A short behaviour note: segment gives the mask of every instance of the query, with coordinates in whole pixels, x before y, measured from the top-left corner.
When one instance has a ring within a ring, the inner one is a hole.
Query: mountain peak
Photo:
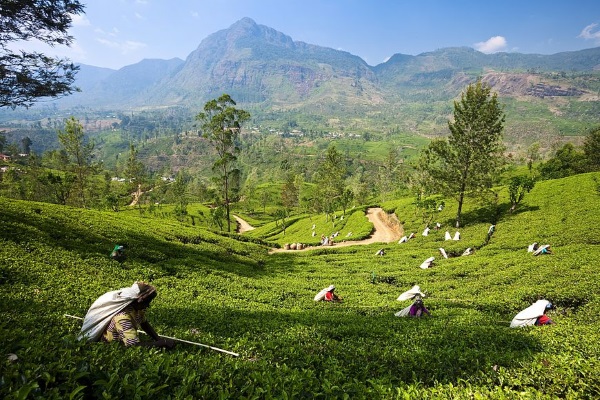
[[[226,31],[227,39],[230,42],[236,42],[240,40],[255,39],[264,40],[268,43],[286,47],[293,46],[294,42],[292,38],[272,28],[262,25],[257,24],[254,20],[248,17],[244,17],[230,26]]]
[[[233,30],[238,29],[244,29],[253,28],[257,27],[257,26],[256,22],[252,19],[248,17],[245,17],[231,25],[229,29]]]

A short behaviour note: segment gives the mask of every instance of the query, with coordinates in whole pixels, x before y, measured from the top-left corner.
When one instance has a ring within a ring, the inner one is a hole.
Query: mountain
[[[298,103],[322,101],[325,92],[333,85],[368,85],[376,93],[376,79],[375,74],[366,62],[350,53],[294,41],[288,36],[265,26],[259,25],[249,18],[244,18],[227,29],[214,33],[201,42],[198,48],[189,55],[178,73],[170,79],[148,99],[154,103],[167,102],[171,104],[184,103],[198,103],[219,96],[225,91],[240,102],[265,103],[273,106],[284,107]]]
[[[568,120],[566,126],[543,128],[556,134],[572,134],[598,121],[600,85],[600,48],[546,55],[511,53],[485,54],[466,47],[445,48],[416,55],[396,54],[384,63],[372,67],[359,57],[346,52],[297,41],[269,27],[257,24],[251,18],[243,18],[228,28],[211,34],[184,60],[144,60],[116,71],[83,65],[76,81],[82,92],[54,102],[61,107],[82,106],[109,109],[159,108],[177,106],[198,110],[206,101],[227,93],[256,116],[291,112],[322,125],[336,119],[338,125],[326,124],[334,128],[342,127],[343,122],[352,119],[352,127],[357,130],[376,129],[380,131],[394,129],[429,135],[442,134],[454,100],[468,84],[479,78],[490,84],[516,113],[516,122],[507,121],[508,130],[528,131],[527,121],[543,117],[547,119],[559,116]],[[541,130],[539,123],[531,129]]]
[[[142,103],[137,100],[175,74],[185,62],[177,57],[169,60],[145,59],[138,63],[115,70],[80,64],[76,82],[81,91],[57,101],[63,106],[113,107],[123,105],[129,102]]]

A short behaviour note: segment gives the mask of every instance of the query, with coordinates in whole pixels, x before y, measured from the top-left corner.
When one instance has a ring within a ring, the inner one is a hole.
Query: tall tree
[[[93,155],[94,143],[86,140],[83,127],[79,121],[72,116],[66,121],[64,131],[58,130],[58,139],[66,154],[69,162],[68,169],[72,171],[76,177],[76,181],[77,193],[79,200],[81,206],[86,206],[85,192],[89,175],[94,172],[95,168],[93,161]]]
[[[232,196],[231,178],[238,176],[236,166],[237,155],[240,151],[238,140],[241,127],[243,123],[250,119],[250,115],[247,111],[235,108],[236,103],[228,94],[224,94],[217,99],[213,99],[204,105],[204,112],[199,113],[195,118],[201,122],[202,134],[211,144],[217,152],[217,158],[213,165],[213,170],[218,174],[218,178],[221,184],[223,200],[226,212],[228,232],[231,232],[230,210],[231,194]]]
[[[284,182],[282,186],[281,193],[282,204],[288,212],[292,210],[299,205],[299,188],[296,184],[294,175],[292,173],[288,173]]]
[[[337,150],[334,144],[328,148],[323,161],[322,161],[318,168],[315,182],[317,186],[315,197],[318,199],[320,211],[324,211],[328,215],[333,212],[339,203],[340,199],[344,192],[345,184],[346,167],[342,155]]]
[[[485,190],[490,189],[503,162],[502,132],[504,127],[505,115],[498,101],[496,93],[492,93],[490,87],[480,81],[469,85],[461,95],[460,101],[454,101],[454,119],[448,122],[451,136],[447,139],[433,140],[425,150],[423,156],[425,162],[421,164],[433,180],[435,187],[445,195],[454,196],[458,203],[456,218],[456,228],[460,227],[463,203],[466,195],[484,194]]]
[[[525,175],[520,175],[512,177],[509,186],[509,194],[511,205],[510,211],[512,214],[525,195],[525,194],[531,191],[535,185],[535,181],[533,177]]]
[[[170,190],[173,200],[175,204],[174,213],[178,220],[183,221],[186,217],[188,213],[187,208],[189,201],[189,195],[188,188],[191,178],[189,174],[183,169],[178,171],[175,180],[170,186]]]
[[[31,139],[27,136],[25,136],[21,141],[23,153],[26,154],[30,154],[31,150],[31,146],[33,143]]]
[[[125,166],[124,173],[125,177],[128,181],[128,186],[129,192],[133,195],[135,204],[141,209],[141,200],[142,190],[141,186],[144,180],[145,170],[144,164],[138,160],[138,152],[132,143],[130,143],[130,152]]]
[[[83,14],[84,7],[78,0],[0,0],[0,107],[8,107],[15,108],[19,106],[30,107],[39,97],[58,97],[70,94],[76,90],[73,86],[76,72],[79,68],[66,59],[53,58],[38,52],[15,51],[11,49],[11,43],[36,39],[48,45],[70,45],[74,38],[68,34],[74,15]]]
[[[393,199],[393,193],[398,187],[400,181],[399,176],[399,154],[397,149],[390,149],[383,163],[379,168],[378,179],[378,185],[381,197],[381,201],[385,202],[388,198],[388,195],[392,194]]]
[[[598,127],[589,132],[584,141],[583,149],[588,163],[592,170],[596,170],[600,169],[600,127]]]

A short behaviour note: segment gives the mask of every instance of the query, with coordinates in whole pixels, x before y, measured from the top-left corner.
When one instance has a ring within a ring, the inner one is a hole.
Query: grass
[[[443,233],[452,226],[454,203],[446,199],[446,208],[432,218],[444,226],[425,237],[420,235],[425,223],[409,198],[383,204],[385,209],[395,211],[407,231],[417,231],[417,237],[405,244],[390,243],[384,257],[373,256],[380,244],[267,255],[268,246],[209,232],[202,228],[118,213],[105,213],[37,203],[0,199],[0,351],[17,355],[18,362],[1,361],[0,397],[9,398],[159,398],[409,398],[432,399],[495,398],[598,398],[600,392],[597,308],[600,304],[597,273],[600,233],[598,172],[538,183],[511,215],[505,188],[499,188],[499,219],[491,241],[484,245],[491,214],[470,201],[466,207],[461,241],[444,242]],[[157,332],[241,353],[239,359],[184,344],[170,352],[101,344],[82,344],[75,339],[81,322],[64,318],[62,314],[84,315],[90,304],[104,292],[126,286],[139,279],[151,280],[159,294],[148,314]],[[507,327],[513,316],[541,296],[556,304],[553,326],[513,329]],[[399,319],[392,314],[407,305],[395,298],[416,283],[428,293],[425,302],[433,317],[421,319]],[[313,303],[315,292],[333,283],[345,302],[338,304]],[[289,227],[285,235],[302,235],[323,217],[300,218]],[[534,257],[525,250],[534,241],[552,244],[554,255]],[[126,243],[128,258],[122,265],[107,257],[115,243]],[[440,259],[438,247],[457,252],[471,246],[477,249],[472,256]],[[266,225],[247,234],[266,229],[262,239],[285,241]],[[430,255],[436,256],[437,266],[426,270],[417,268]],[[361,214],[357,211],[344,219],[343,231]]]

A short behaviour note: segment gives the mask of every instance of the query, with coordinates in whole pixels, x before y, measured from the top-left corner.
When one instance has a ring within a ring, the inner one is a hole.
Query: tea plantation
[[[454,204],[446,199],[446,208],[432,217],[442,228],[421,236],[425,223],[410,198],[382,204],[387,211],[396,213],[406,232],[418,233],[409,243],[376,244],[268,254],[270,247],[290,241],[312,240],[312,224],[319,225],[318,234],[345,228],[317,215],[292,221],[284,236],[270,225],[241,236],[222,236],[203,229],[126,213],[100,212],[46,204],[0,199],[0,397],[7,399],[45,398],[262,399],[314,398],[417,399],[551,399],[600,399],[600,289],[598,271],[600,256],[600,173],[539,182],[512,214],[506,189],[499,190],[499,202],[493,210],[469,204],[459,241],[444,241],[444,231],[453,232]],[[238,352],[239,358],[184,343],[169,351],[138,347],[126,349],[119,344],[81,343],[76,338],[81,322],[63,314],[83,316],[93,301],[104,292],[131,285],[136,280],[152,281],[159,293],[147,315],[158,333]],[[556,307],[550,314],[555,325],[514,329],[508,328],[513,315],[539,298],[549,299]],[[395,318],[394,313],[409,304],[395,299],[415,283],[428,293],[424,301],[433,316],[419,319]],[[316,292],[333,283],[344,302],[333,304],[313,302]],[[343,221],[360,237],[370,229],[366,218],[352,210]],[[531,242],[550,243],[555,254],[534,257],[526,248]],[[125,245],[128,258],[122,265],[107,256],[116,243]],[[474,255],[445,259],[438,253],[441,246],[450,254],[460,255],[468,247],[475,249]],[[418,267],[423,260],[435,255],[436,265],[424,271]],[[485,238],[492,220],[497,229],[488,243]],[[382,246],[388,252],[382,258],[374,254]]]

